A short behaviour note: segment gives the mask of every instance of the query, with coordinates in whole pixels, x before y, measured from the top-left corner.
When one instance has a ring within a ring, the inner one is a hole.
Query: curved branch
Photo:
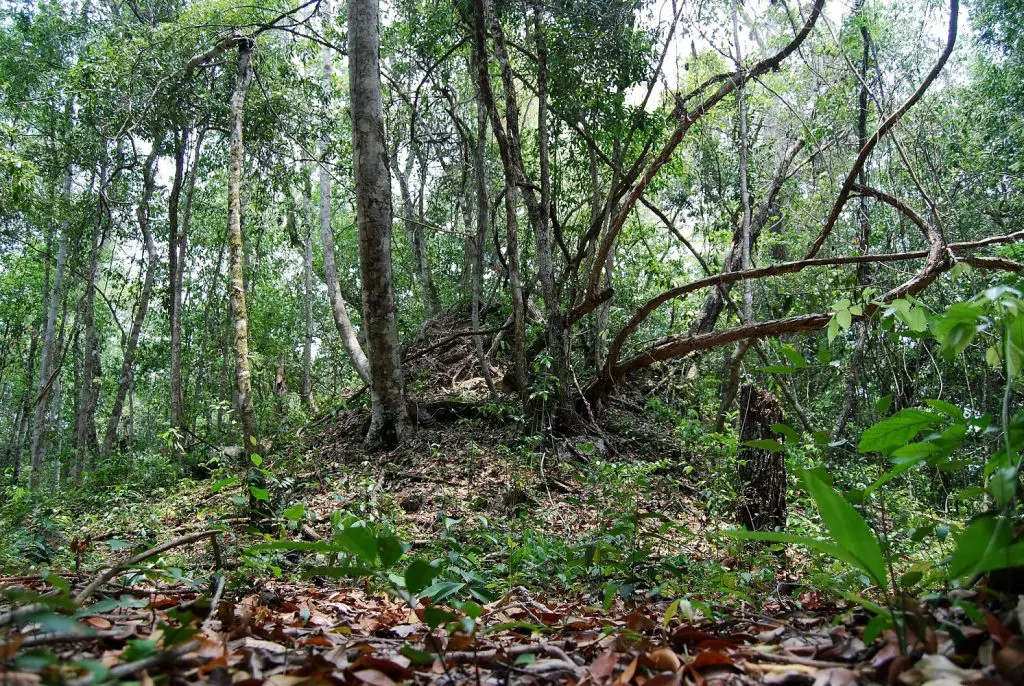
[[[812,258],[817,254],[835,226],[839,216],[850,198],[860,172],[864,167],[868,158],[878,143],[921,98],[940,73],[952,52],[957,38],[958,22],[959,0],[950,0],[950,17],[946,45],[938,60],[912,95],[894,112],[884,121],[867,141],[859,153],[848,173],[834,205],[821,231],[806,254],[806,258]]]

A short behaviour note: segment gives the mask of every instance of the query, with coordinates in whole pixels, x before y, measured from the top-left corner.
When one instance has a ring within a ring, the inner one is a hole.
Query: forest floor
[[[523,440],[523,422],[503,414],[463,416],[450,368],[423,354],[416,383],[425,413],[413,443],[391,453],[368,453],[359,443],[367,413],[360,408],[326,413],[286,446],[276,446],[264,466],[273,517],[254,528],[245,516],[244,483],[217,484],[219,474],[143,492],[127,487],[70,504],[37,506],[22,518],[17,550],[0,559],[23,559],[22,573],[0,576],[0,676],[4,683],[89,683],[119,679],[143,682],[298,685],[322,683],[379,686],[401,683],[474,684],[536,683],[850,686],[857,684],[1020,686],[1024,683],[1024,600],[979,587],[902,601],[906,631],[875,630],[869,613],[846,597],[864,585],[846,570],[804,556],[797,550],[752,549],[714,535],[729,524],[728,474],[690,454],[670,423],[627,400],[612,409],[605,433],[582,438]],[[432,587],[437,603],[402,600],[398,567],[343,580],[311,567],[338,526],[357,518],[404,541],[403,565],[413,559],[442,560],[445,572]],[[792,503],[791,517],[808,519],[799,503]],[[284,541],[300,541],[290,549],[272,547]],[[885,593],[867,595],[886,603]]]

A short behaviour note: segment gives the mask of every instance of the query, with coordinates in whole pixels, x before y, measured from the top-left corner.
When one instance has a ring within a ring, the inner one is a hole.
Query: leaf
[[[360,566],[316,566],[307,568],[304,572],[304,576],[308,577],[319,576],[334,579],[355,578],[365,578],[373,575],[373,570],[369,568]]]
[[[250,456],[250,460],[254,466],[259,467],[263,464],[263,458],[259,454],[253,453]]]
[[[829,486],[819,470],[804,469],[801,474],[804,485],[813,498],[825,525],[835,542],[857,561],[856,566],[867,573],[877,585],[885,587],[887,578],[885,560],[878,540],[864,519],[845,499]]]
[[[875,409],[880,415],[888,412],[893,402],[893,394],[888,394],[878,399],[875,403]]]
[[[734,539],[783,543],[806,546],[859,568],[858,561],[843,548],[831,541],[805,536],[783,532],[759,531],[753,531],[742,529],[730,529],[721,533],[725,536]]]
[[[221,490],[225,488],[238,482],[238,477],[230,477],[228,478],[222,479],[215,482],[211,485],[211,493],[217,494]]]
[[[849,329],[852,323],[852,313],[847,309],[845,310],[841,310],[836,312],[835,318],[838,324],[838,326],[844,330]]]
[[[1005,507],[1011,502],[1015,495],[1019,479],[1018,476],[1018,470],[1012,466],[997,469],[992,475],[989,481],[988,488],[996,502],[997,506],[1001,509]]]
[[[457,617],[454,614],[436,606],[432,605],[423,609],[423,620],[432,630],[451,621]]]
[[[435,602],[440,602],[454,595],[466,587],[466,583],[451,581],[441,581],[433,584],[420,592],[420,597],[428,596]]]
[[[828,325],[827,332],[827,339],[830,344],[832,343],[838,334],[839,329],[839,325],[837,320],[835,316],[833,316]]]
[[[800,368],[809,366],[806,360],[792,345],[784,344],[779,347],[780,351],[790,362],[795,367]]]
[[[289,521],[297,522],[303,519],[305,514],[305,506],[303,503],[299,503],[284,510],[282,515]]]
[[[269,501],[269,491],[265,489],[252,485],[249,486],[250,493],[253,498],[257,500],[264,501]]]
[[[861,452],[880,452],[884,454],[907,443],[921,432],[934,426],[940,422],[941,418],[930,412],[915,408],[907,408],[888,418],[881,421],[864,431],[857,448]]]
[[[1007,517],[987,515],[975,519],[957,539],[957,547],[950,560],[949,573],[952,578],[959,578],[1003,568],[1024,565],[1024,541],[1012,542],[1012,527]]]
[[[377,539],[371,530],[366,525],[350,525],[334,535],[335,541],[343,550],[354,555],[364,563],[373,564],[377,557]]]
[[[415,596],[429,586],[441,571],[439,565],[417,558],[412,561],[406,571],[405,576],[405,584],[406,588],[411,594]]]
[[[392,567],[401,558],[404,553],[403,546],[397,537],[390,533],[383,533],[377,540],[377,552],[382,566],[386,569]]]
[[[783,435],[786,443],[797,444],[801,441],[801,435],[792,427],[786,424],[780,423],[772,424],[770,428],[775,433]]]

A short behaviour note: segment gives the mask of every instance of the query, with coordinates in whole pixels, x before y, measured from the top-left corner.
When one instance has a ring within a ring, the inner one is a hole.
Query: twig
[[[226,577],[219,574],[216,587],[210,603],[210,613],[203,621],[201,625],[203,629],[207,628],[217,613],[217,609],[226,584]]]
[[[136,564],[170,549],[222,533],[222,530],[214,529],[186,535],[172,540],[152,548],[108,569],[100,574],[75,597],[75,602],[82,605],[100,586],[108,581],[121,571]]]

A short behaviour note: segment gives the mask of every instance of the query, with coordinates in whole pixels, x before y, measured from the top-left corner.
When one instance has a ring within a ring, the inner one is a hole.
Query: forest
[[[530,684],[686,686],[1024,686],[1024,2],[1017,0],[398,0],[0,0],[0,676],[4,684],[194,683],[352,686]]]

